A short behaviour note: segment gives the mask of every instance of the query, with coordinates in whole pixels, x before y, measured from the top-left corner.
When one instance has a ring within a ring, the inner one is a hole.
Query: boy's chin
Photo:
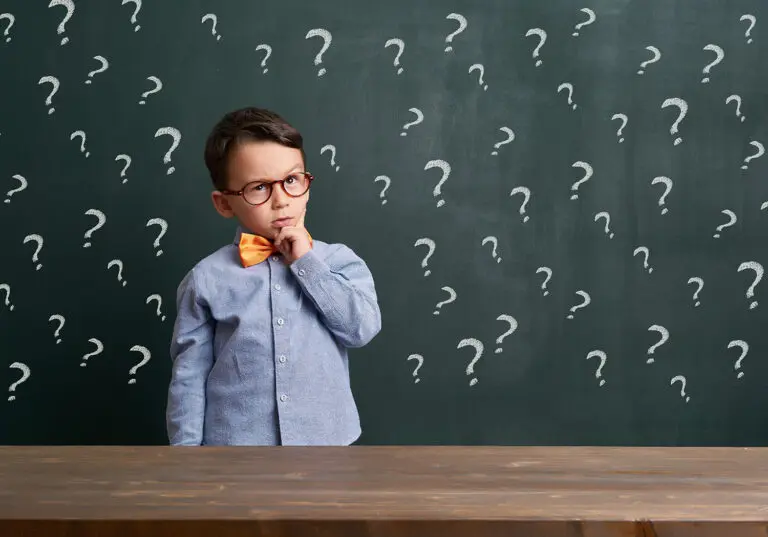
[[[276,238],[279,230],[270,228],[262,229],[256,226],[250,226],[241,222],[242,229],[248,233],[249,233],[263,237],[272,241]]]

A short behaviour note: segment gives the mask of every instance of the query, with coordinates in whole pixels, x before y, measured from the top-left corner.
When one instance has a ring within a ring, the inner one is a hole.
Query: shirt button
[[[278,256],[274,255],[273,254],[272,259],[273,261],[277,261],[278,260]]]
[[[282,318],[278,318],[276,322],[277,322],[278,325],[282,326],[284,324],[284,320]]]
[[[280,400],[283,402],[287,401],[288,397],[286,394],[282,394],[284,395],[281,395]]]
[[[279,360],[281,363],[285,363],[286,361],[286,357],[285,355],[281,355],[280,357],[279,355]]]
[[[305,273],[304,269],[300,269],[298,272],[298,273],[300,276],[304,276],[305,274]]]
[[[280,284],[275,284],[274,289],[278,291],[282,288],[281,287]]]

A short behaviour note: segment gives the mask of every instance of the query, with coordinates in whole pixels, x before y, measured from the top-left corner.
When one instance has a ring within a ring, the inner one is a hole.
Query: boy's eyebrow
[[[302,168],[304,164],[300,163],[297,163],[284,174],[283,173],[283,177],[285,177],[289,175],[293,172],[297,170],[297,168]],[[250,181],[262,181],[270,179],[272,179],[272,177],[254,177],[256,178],[251,178]]]

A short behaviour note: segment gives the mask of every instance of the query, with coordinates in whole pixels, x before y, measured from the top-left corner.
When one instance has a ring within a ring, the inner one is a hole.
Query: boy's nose
[[[283,190],[279,185],[273,185],[272,200],[272,204],[273,208],[278,208],[283,207],[288,204],[289,197]]]

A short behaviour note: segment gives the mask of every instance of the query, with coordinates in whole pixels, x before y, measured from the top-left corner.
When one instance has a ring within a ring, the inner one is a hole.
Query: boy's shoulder
[[[222,286],[234,281],[243,269],[240,259],[238,245],[231,243],[219,248],[199,261],[188,271],[179,284],[177,290],[177,297],[191,289],[206,296],[214,296],[222,290]],[[306,259],[304,263],[312,263],[318,260],[332,267],[343,267],[350,264],[365,263],[350,247],[340,242],[330,243],[313,238],[312,259]]]

